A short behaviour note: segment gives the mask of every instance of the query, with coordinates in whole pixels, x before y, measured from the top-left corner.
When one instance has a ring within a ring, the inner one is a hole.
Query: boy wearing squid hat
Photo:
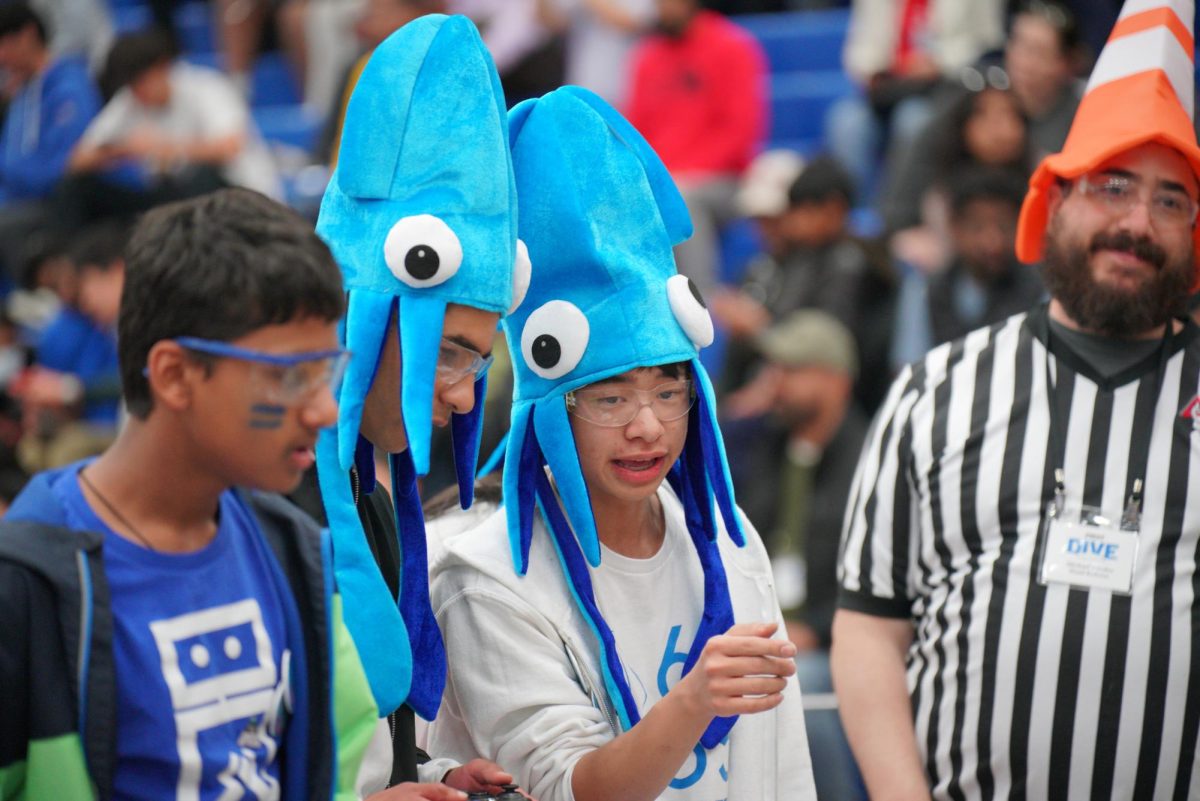
[[[676,271],[671,248],[691,233],[687,210],[663,165],[642,137],[604,101],[584,90],[568,87],[518,106],[510,113],[510,138],[521,207],[521,236],[529,245],[533,272],[527,296],[505,323],[516,375],[516,395],[505,464],[504,507],[477,529],[451,541],[431,573],[434,608],[447,637],[450,671],[443,713],[431,728],[430,747],[452,756],[475,752],[504,763],[530,793],[544,801],[621,797],[656,798],[802,799],[814,797],[798,687],[763,544],[734,503],[709,380],[697,354],[712,338],[712,321],[693,285]]]
[[[429,720],[436,716],[446,671],[442,640],[429,606],[425,535],[416,478],[428,472],[431,425],[451,425],[462,506],[470,506],[488,368],[497,322],[514,303],[514,286],[528,277],[528,261],[516,239],[516,197],[507,142],[506,107],[495,68],[473,24],[462,16],[425,15],[385,39],[367,62],[348,105],[336,168],[322,202],[317,228],[342,268],[348,309],[338,333],[353,356],[338,393],[338,425],[323,431],[316,447],[320,503],[332,534],[334,574],[345,601],[346,620],[381,715],[397,712],[394,780],[416,779],[412,711]],[[509,777],[490,764],[472,773],[472,781],[454,783],[462,789],[496,791]],[[388,454],[393,502],[375,484],[375,450]],[[427,781],[440,779],[452,765],[438,762],[420,773]]]

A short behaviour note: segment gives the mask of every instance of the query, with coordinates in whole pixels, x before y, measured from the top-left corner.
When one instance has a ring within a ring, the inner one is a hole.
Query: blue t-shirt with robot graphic
[[[231,490],[221,495],[218,530],[213,540],[201,550],[184,555],[150,551],[112,532],[86,502],[77,480],[61,482],[65,511],[72,527],[104,532],[104,571],[110,588],[118,698],[115,798],[124,801],[158,799],[193,801],[280,798],[280,748],[285,724],[290,653],[285,631],[285,605],[293,602],[252,513]]]

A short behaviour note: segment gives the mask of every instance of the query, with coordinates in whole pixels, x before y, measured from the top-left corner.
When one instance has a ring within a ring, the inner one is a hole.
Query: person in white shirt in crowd
[[[228,78],[216,70],[176,60],[173,43],[160,31],[151,31],[121,36],[109,54],[103,84],[114,94],[87,129],[71,155],[67,170],[83,178],[78,183],[84,217],[95,216],[97,204],[111,213],[126,202],[134,207],[124,212],[200,193],[225,185],[242,186],[278,199],[282,194],[278,172],[267,147],[252,120],[248,106]]]

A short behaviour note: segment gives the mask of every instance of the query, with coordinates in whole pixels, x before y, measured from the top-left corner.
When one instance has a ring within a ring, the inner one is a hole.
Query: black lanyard
[[[1049,417],[1049,445],[1057,461],[1057,466],[1054,470],[1055,490],[1055,510],[1062,513],[1065,497],[1065,472],[1062,466],[1062,459],[1065,454],[1065,434],[1058,418],[1056,394],[1056,384],[1051,375],[1050,362],[1052,355],[1052,326],[1047,309],[1045,316],[1045,342],[1046,356],[1044,365]],[[1174,334],[1174,318],[1169,318],[1164,328],[1155,379],[1153,409],[1157,408],[1167,366],[1172,355]],[[1135,523],[1140,513],[1140,506],[1143,493],[1143,475],[1134,479],[1121,523]],[[1152,433],[1154,416],[1150,414],[1147,418]],[[1061,369],[1061,359],[1056,359]]]

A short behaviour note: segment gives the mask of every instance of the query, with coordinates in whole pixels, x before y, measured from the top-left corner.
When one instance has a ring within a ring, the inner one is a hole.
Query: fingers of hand
[[[410,783],[406,782],[384,791],[370,796],[367,801],[464,801],[468,798],[466,793],[443,784],[425,783]]]
[[[722,717],[753,714],[773,709],[781,703],[783,697],[780,692],[766,695],[759,695],[724,697],[714,699],[713,710],[716,715]]]
[[[761,676],[785,679],[795,673],[796,669],[794,661],[790,659],[765,656],[742,656],[730,657],[726,655],[717,655],[705,661],[703,668],[705,676],[710,679]]]
[[[732,626],[725,632],[725,636],[760,637],[770,637],[778,628],[777,622],[761,622],[754,622],[738,623]]]
[[[477,759],[471,761],[465,766],[473,778],[480,783],[498,786],[512,783],[513,779],[512,775],[503,770],[499,765],[484,759]]]

